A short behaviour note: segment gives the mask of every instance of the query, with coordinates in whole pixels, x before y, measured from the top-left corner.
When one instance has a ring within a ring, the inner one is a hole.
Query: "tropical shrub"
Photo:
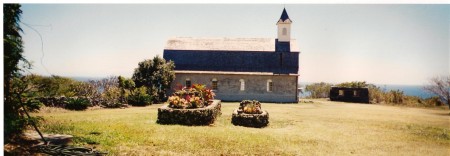
[[[439,96],[434,96],[429,98],[428,98],[424,100],[427,105],[430,106],[443,106],[444,104],[441,100]]]
[[[392,90],[386,94],[386,101],[389,103],[398,104],[402,104],[404,100],[405,97],[403,91],[397,90]]]
[[[307,85],[306,86],[305,91],[310,93],[309,98],[327,98],[329,97],[329,93],[331,89],[332,84],[327,83],[323,82],[319,82],[321,83],[315,83]]]
[[[434,96],[429,98],[424,99],[420,99],[420,98],[417,100],[419,104],[421,104],[423,106],[428,107],[443,106],[444,104],[438,96]]]
[[[260,102],[255,100],[251,101],[252,100],[244,100],[240,102],[239,110],[237,111],[241,111],[248,114],[260,114],[262,113],[261,106]]]
[[[63,96],[65,97],[84,96],[88,96],[89,94],[90,89],[88,85],[88,83],[75,80],[70,78],[59,76],[54,75],[50,76],[32,75],[27,75],[32,78],[31,81],[38,87],[37,96],[42,97],[59,97]]]
[[[148,95],[147,93],[147,89],[145,86],[141,86],[143,87],[136,88],[131,92],[130,93],[127,97],[128,104],[130,104],[134,106],[144,106],[151,105],[152,103],[152,96]]]
[[[429,83],[429,85],[425,86],[424,89],[429,92],[439,97],[436,99],[441,100],[442,103],[446,103],[450,109],[450,75],[446,75],[448,76],[436,76],[432,78],[430,78]]]
[[[382,103],[380,102],[384,101],[385,93],[386,92],[384,92],[380,89],[381,88],[377,86],[372,84],[369,84],[368,87],[370,102],[371,103]]]
[[[239,108],[233,111],[232,116],[231,122],[235,125],[237,125],[249,127],[258,127],[258,128],[267,126],[269,123],[269,113],[265,110],[261,110],[261,105],[259,101],[253,100],[254,101],[246,100],[242,100],[240,104]]]
[[[208,106],[213,98],[214,100],[215,93],[210,89],[206,88],[206,86],[201,84],[195,84],[188,88],[184,87],[180,89],[175,91],[173,95],[168,98],[169,107],[174,108],[179,108],[183,109],[192,108],[202,108]]]
[[[128,79],[121,76],[119,76],[118,79],[119,86],[117,86],[121,89],[120,93],[121,91],[120,101],[124,103],[126,103],[128,101],[127,99],[129,95],[129,93],[133,91],[136,87],[134,81],[132,79]]]
[[[354,81],[350,82],[345,82],[335,85],[339,87],[355,88],[364,88],[369,86],[369,84],[368,84],[364,81]]]
[[[36,95],[38,90],[37,86],[33,84],[31,80],[33,76],[23,76],[19,77],[15,77],[9,82],[10,84],[9,93],[9,97],[5,97],[5,101],[10,103],[5,103],[4,122],[5,122],[4,129],[5,138],[9,139],[13,136],[19,134],[24,130],[26,126],[33,123],[37,124],[41,118],[33,117],[29,118],[23,115],[24,111],[30,112],[34,112],[39,110],[42,104],[36,99]],[[11,108],[6,109],[6,107],[12,106],[13,104],[15,112],[9,112]]]
[[[147,94],[153,97],[153,103],[159,103],[167,99],[166,90],[170,87],[170,83],[175,79],[175,75],[174,70],[175,66],[172,61],[167,61],[160,57],[158,55],[152,59],[145,60],[138,63],[138,66],[135,70],[132,79],[137,87],[141,87],[143,86],[147,87]]]
[[[66,109],[73,110],[83,110],[87,109],[90,104],[89,100],[87,98],[79,97],[74,97],[72,98],[68,98],[67,100],[67,104],[65,106]]]
[[[116,86],[113,86],[106,88],[101,95],[101,103],[100,101],[101,106],[105,107],[106,108],[119,108],[123,106],[123,104],[120,100],[120,89]]]

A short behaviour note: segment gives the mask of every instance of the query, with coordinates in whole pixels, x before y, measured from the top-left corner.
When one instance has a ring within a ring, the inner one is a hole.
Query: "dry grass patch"
[[[42,116],[46,119],[41,129],[47,133],[69,134],[75,136],[74,143],[78,145],[94,146],[113,155],[218,155],[222,154],[229,155],[347,155],[351,154],[368,155],[448,155],[450,147],[450,131],[448,110],[426,109],[364,104],[357,104],[323,101],[311,103],[291,104],[267,104],[263,103],[262,108],[270,113],[270,123],[268,127],[260,129],[231,125],[231,112],[238,107],[239,103],[222,103],[222,114],[212,126],[197,126],[163,125],[156,124],[157,110],[161,105],[154,105],[146,107],[135,107],[124,109],[103,109],[82,111],[54,112],[45,112],[32,114]]]

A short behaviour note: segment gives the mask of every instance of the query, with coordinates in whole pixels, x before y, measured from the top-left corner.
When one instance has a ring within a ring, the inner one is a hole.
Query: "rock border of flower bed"
[[[260,114],[254,114],[238,113],[238,109],[236,109],[233,111],[232,118],[232,124],[241,126],[250,127],[260,128],[265,127],[269,124],[269,113],[265,110]]]
[[[161,106],[163,107],[158,108],[158,116],[157,123],[160,124],[169,124],[192,125],[209,125],[214,123],[214,122],[221,113],[221,100],[213,100],[213,102],[208,106],[203,108],[187,109],[181,109],[171,108],[167,105]]]

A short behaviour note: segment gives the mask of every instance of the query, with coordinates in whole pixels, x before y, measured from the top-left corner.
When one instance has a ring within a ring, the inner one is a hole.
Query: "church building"
[[[298,102],[299,54],[300,52],[295,39],[291,39],[291,27],[292,21],[284,8],[282,14],[277,22],[278,32],[277,38],[203,38],[181,37],[172,38],[168,40],[164,50],[163,59],[174,61],[176,78],[172,83],[170,91],[171,92],[180,85],[185,86],[190,86],[193,84],[206,84],[208,88],[212,88],[216,94],[216,98],[225,101],[258,100],[264,102]]]

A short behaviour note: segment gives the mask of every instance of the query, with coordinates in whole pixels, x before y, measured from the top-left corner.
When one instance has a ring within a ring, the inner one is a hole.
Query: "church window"
[[[282,31],[282,35],[287,35],[287,28],[283,28]]]
[[[245,89],[245,83],[244,79],[240,79],[240,91],[244,91]]]
[[[270,80],[267,80],[267,90],[268,92],[272,92],[273,90],[273,84],[272,80],[268,79]]]
[[[188,77],[185,81],[185,87],[190,88],[191,86],[191,81]]]
[[[212,88],[213,90],[217,90],[218,88],[218,82],[216,78],[212,79]]]

